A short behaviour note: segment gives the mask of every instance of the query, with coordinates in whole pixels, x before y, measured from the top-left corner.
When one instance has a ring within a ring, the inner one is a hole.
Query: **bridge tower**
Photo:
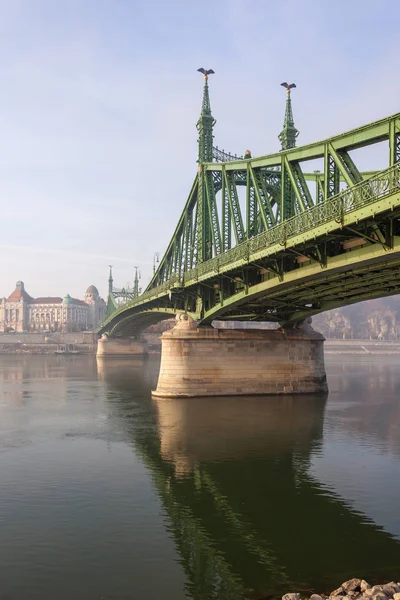
[[[109,337],[109,335],[105,334],[98,340],[97,350],[96,355],[98,359],[103,359],[109,357],[131,357],[135,358],[142,357],[147,355],[147,341],[137,338],[136,339],[130,338],[125,339]],[[112,315],[117,306],[113,294],[113,284],[112,265],[109,265],[108,294],[106,313],[106,317]],[[135,297],[139,295],[140,291],[138,286],[139,282],[138,267],[135,267],[135,289],[137,293]]]
[[[209,74],[215,73],[211,70],[198,69],[200,72],[204,72],[204,83],[201,113],[196,126],[199,132],[198,147],[198,160],[199,164],[208,162],[212,162],[213,134],[213,128],[216,122],[216,121],[212,115],[210,102],[208,80]]]
[[[204,163],[212,162],[213,158],[213,128],[216,122],[212,115],[210,102],[208,80],[209,75],[215,72],[211,69],[207,70],[202,68],[198,69],[204,76],[204,83],[201,113],[196,126],[199,134],[198,143],[198,169],[199,173],[197,195],[197,261],[202,262],[211,258],[213,242],[209,216],[209,209],[207,201],[207,189],[210,191],[214,184],[213,179],[211,174],[205,172],[203,167]]]
[[[140,295],[141,291],[141,290],[139,287],[139,280],[141,276],[141,274],[139,270],[139,267],[136,266],[134,267],[135,271],[134,283],[133,292],[133,297],[136,298]]]
[[[281,85],[286,88],[286,103],[283,129],[278,137],[281,143],[281,151],[290,150],[296,146],[296,138],[298,137],[299,133],[294,124],[294,120],[291,99],[291,89],[296,88],[296,83],[289,84],[284,81]],[[281,213],[285,219],[291,218],[295,213],[295,205],[296,197],[291,183],[289,174],[284,166],[281,175]]]
[[[106,317],[112,315],[115,309],[115,305],[113,297],[113,284],[112,265],[109,265],[108,291],[107,303],[106,312]]]
[[[109,265],[109,271],[108,288],[108,293],[111,294],[113,290],[113,282],[112,269],[112,265]]]

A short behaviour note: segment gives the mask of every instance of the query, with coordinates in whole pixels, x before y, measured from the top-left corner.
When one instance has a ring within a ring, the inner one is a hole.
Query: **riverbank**
[[[46,335],[42,334],[0,334],[0,355],[27,354],[47,355],[56,354],[64,346],[68,345],[81,354],[95,354],[97,349],[97,335],[93,332],[84,332],[80,333],[70,333]],[[400,355],[400,342],[396,341],[361,340],[349,340],[327,339],[324,344],[325,355]],[[146,333],[143,337],[147,340],[149,354],[160,354],[161,350],[160,333]]]
[[[392,582],[380,585],[371,586],[369,583],[361,579],[355,578],[342,583],[340,587],[333,591],[329,595],[323,594],[312,594],[308,600],[396,600],[400,600],[400,582]],[[306,597],[299,593],[286,593],[281,600],[304,600]]]
[[[400,342],[396,341],[363,340],[349,340],[327,339],[324,344],[324,350],[325,354],[338,354],[342,355],[346,354],[355,355],[400,355]]]
[[[58,345],[36,344],[38,345],[30,344],[13,344],[15,345],[0,344],[0,355],[44,355],[67,354],[96,354],[96,346],[85,345],[83,344],[74,346],[73,349],[68,351]]]
[[[97,348],[97,336],[96,332],[88,331],[87,332],[55,333],[6,333],[0,334],[0,355],[47,355],[64,354],[68,355],[73,354],[96,354]],[[144,336],[148,343],[148,348],[149,354],[159,354],[161,351],[160,335],[149,333]]]
[[[97,347],[97,337],[95,332],[89,331],[85,332],[57,333],[4,333],[0,334],[0,355],[51,355],[68,349],[81,354],[95,354]]]

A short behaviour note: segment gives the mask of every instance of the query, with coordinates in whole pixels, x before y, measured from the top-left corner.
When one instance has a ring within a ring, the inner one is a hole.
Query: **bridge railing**
[[[200,264],[195,268],[182,274],[176,273],[166,282],[145,292],[141,295],[120,307],[106,322],[123,312],[128,308],[141,305],[146,302],[168,293],[175,287],[182,287],[186,284],[192,283],[208,274],[218,273],[222,269],[236,262],[249,260],[250,256],[270,246],[286,246],[289,239],[298,236],[319,226],[334,221],[339,225],[344,223],[344,216],[361,207],[372,203],[396,191],[400,191],[400,162],[392,167],[377,174],[373,177],[341,192],[328,200],[305,211],[240,244],[212,259]]]
[[[218,146],[214,147],[213,145],[212,151],[213,159],[217,162],[229,162],[234,161],[243,160],[244,156],[238,156],[224,150],[219,149]]]

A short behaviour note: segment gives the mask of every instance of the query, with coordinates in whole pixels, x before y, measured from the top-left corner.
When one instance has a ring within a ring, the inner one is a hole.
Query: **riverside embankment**
[[[35,333],[25,334],[18,333],[6,334],[0,334],[0,354],[53,354],[65,345],[73,346],[81,354],[95,354],[97,347],[97,337],[95,332],[78,332],[76,333],[44,334]],[[400,355],[400,341],[356,340],[327,339],[324,344],[324,351],[326,355]],[[149,354],[156,354],[161,352],[160,333],[145,333],[144,337],[148,344]]]
[[[58,333],[52,334],[30,333],[12,333],[0,334],[0,354],[53,354],[68,347],[83,354],[95,353],[97,346],[97,335],[93,332],[78,332],[74,333]]]
[[[361,340],[349,340],[327,339],[324,344],[324,350],[325,354],[377,355],[395,355],[400,354],[400,341]]]
[[[341,586],[333,591],[329,595],[323,594],[313,594],[308,598],[311,600],[395,600],[400,600],[400,582],[392,582],[380,585],[371,585],[363,579],[354,578],[341,584]],[[288,593],[282,596],[282,600],[304,600],[306,597],[299,593]]]
[[[97,346],[97,336],[95,332],[60,333],[49,334],[33,333],[10,333],[0,334],[0,355],[22,355],[26,354],[41,355],[50,355],[67,349],[72,350],[81,354],[96,354]],[[158,354],[161,350],[160,334],[149,333],[144,335],[148,345],[148,350],[150,354]]]

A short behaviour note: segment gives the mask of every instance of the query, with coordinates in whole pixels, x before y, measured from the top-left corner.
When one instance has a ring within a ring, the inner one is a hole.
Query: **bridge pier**
[[[177,326],[162,334],[162,355],[157,389],[152,394],[157,397],[181,397],[313,393],[322,393],[327,391],[327,386],[323,348],[324,337],[306,324],[303,328],[286,330],[216,329],[212,327],[197,328],[195,322],[187,315],[182,314],[177,317]]]
[[[114,338],[110,337],[105,334],[98,341],[96,357],[111,357],[116,356],[123,357],[137,357],[147,355],[147,342],[141,339],[127,338]]]

